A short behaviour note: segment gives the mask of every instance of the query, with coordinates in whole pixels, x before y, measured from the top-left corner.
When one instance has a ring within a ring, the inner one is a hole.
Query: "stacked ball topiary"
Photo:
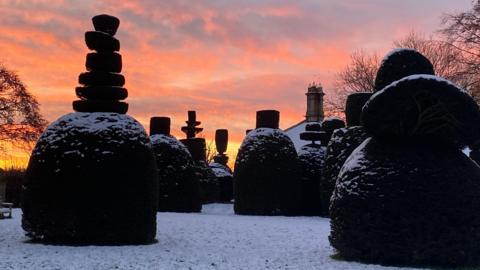
[[[319,143],[315,143],[322,139],[323,135],[320,124],[314,123],[305,125],[306,131],[300,134],[300,140],[311,141],[311,143],[303,146],[299,149],[298,153],[301,169],[301,183],[302,191],[300,213],[301,215],[312,216],[316,216],[321,214],[321,205],[319,185],[321,180],[321,173],[324,167],[326,148]]]
[[[365,129],[372,138],[367,139],[350,155],[339,173],[330,208],[331,226],[330,242],[344,258],[384,264],[439,266],[467,266],[480,264],[480,216],[476,215],[480,210],[480,168],[458,149],[480,139],[480,131],[477,124],[480,120],[480,111],[478,106],[468,94],[448,81],[431,75],[411,75],[391,84],[374,95],[364,107],[362,117]]]
[[[206,144],[204,138],[195,138],[196,134],[200,133],[204,128],[197,127],[202,123],[196,120],[196,111],[188,111],[188,119],[186,122],[187,126],[182,127],[182,131],[186,134],[187,138],[180,140],[188,149],[194,161],[194,169],[196,177],[199,181],[201,202],[204,204],[218,202],[220,194],[220,187],[216,177],[206,160]]]
[[[273,110],[257,111],[257,120],[256,129],[249,132],[242,143],[236,159],[234,173],[234,209],[237,214],[254,215],[295,215],[299,213],[301,194],[301,184],[298,157],[292,141],[283,131],[279,130],[279,112]]]
[[[434,69],[432,63],[424,56],[416,50],[404,48],[399,48],[393,50],[384,57],[377,72],[374,85],[374,91],[376,92],[381,90],[391,83],[409,75],[418,74],[427,74],[434,75]]]
[[[330,199],[334,189],[338,173],[346,160],[356,147],[358,147],[367,137],[366,131],[360,125],[360,117],[363,106],[368,100],[371,97],[372,93],[355,93],[348,96],[346,103],[345,113],[347,121],[347,128],[336,129],[333,133],[326,149],[325,160],[325,164],[322,171],[322,175],[320,183],[320,187],[322,206],[321,216],[328,216],[328,210],[330,203]]]
[[[112,102],[103,100],[90,103],[86,101],[73,104],[76,110],[87,111],[68,114],[49,125],[37,142],[30,159],[23,188],[22,208],[23,212],[22,226],[33,240],[52,243],[81,244],[143,244],[153,242],[156,234],[156,216],[158,201],[157,169],[149,138],[141,124],[131,117],[121,113],[126,113],[126,105],[116,105]],[[118,19],[107,15],[101,15],[93,18],[96,29],[112,35],[118,27]],[[112,81],[108,73],[92,74],[96,81],[104,81],[106,86]],[[95,58],[95,65],[108,67],[107,58]],[[102,88],[89,88],[93,91],[103,91]]]
[[[125,79],[123,75],[119,74],[122,69],[122,57],[118,52],[120,49],[120,42],[114,36],[118,28],[120,22],[117,18],[107,15],[99,15],[92,18],[94,27],[96,31],[89,31],[85,33],[85,40],[88,48],[96,52],[87,54],[86,61],[86,68],[88,72],[80,74],[78,82],[84,86],[76,87],[76,94],[81,100],[73,101],[73,107],[75,111],[82,112],[115,112],[125,114],[128,109],[128,103],[118,101],[123,100],[127,98],[128,94],[127,89],[121,87],[125,84]]]
[[[233,175],[231,170],[227,165],[229,158],[225,153],[227,149],[228,143],[228,129],[217,129],[215,135],[215,141],[216,147],[218,154],[213,157],[213,161],[209,165],[213,171],[217,178],[219,185],[220,189],[219,202],[227,203],[232,201],[233,197]]]
[[[159,187],[159,199],[158,210],[168,212],[200,212],[202,207],[200,199],[198,179],[195,176],[194,165],[193,160],[187,148],[175,138],[170,135],[170,118],[166,117],[152,117],[150,120],[150,138],[155,156],[158,169]]]

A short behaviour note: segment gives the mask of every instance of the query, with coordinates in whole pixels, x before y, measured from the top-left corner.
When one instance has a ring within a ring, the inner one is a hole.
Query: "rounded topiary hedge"
[[[220,191],[218,202],[224,203],[228,203],[232,201],[233,197],[233,174],[230,168],[226,165],[224,165],[218,162],[213,162],[209,164],[216,177],[219,185]]]
[[[344,259],[391,265],[426,266],[467,266],[480,264],[480,216],[475,213],[480,213],[480,168],[455,147],[441,144],[413,143],[409,141],[383,141],[371,137],[363,142],[352,154],[345,163],[340,172],[330,206],[331,224],[330,241]]]
[[[235,213],[239,214],[254,215],[294,215],[298,214],[301,196],[301,182],[298,157],[293,144],[289,137],[282,131],[278,129],[266,128],[258,128],[248,133],[243,142],[239,150],[235,164],[234,175],[234,197],[235,201],[234,205]]]
[[[161,134],[155,134],[150,137],[152,143],[152,147],[155,154],[159,177],[159,197],[158,210],[166,212],[200,212],[202,207],[200,199],[199,182],[195,176],[194,165],[192,158],[186,147],[172,136]]]
[[[140,123],[129,116],[115,113],[71,113],[62,117],[48,126],[39,139],[32,153],[26,173],[22,203],[23,216],[22,225],[28,236],[37,241],[53,243],[86,244],[141,244],[153,242],[156,234],[156,216],[158,201],[158,192],[157,169],[149,138]]]
[[[320,182],[321,202],[322,207],[321,216],[328,216],[329,211],[330,199],[336,183],[338,174],[344,163],[350,155],[368,136],[362,126],[353,126],[351,127],[343,128],[335,130],[325,152],[325,163],[323,167],[321,180]]]
[[[321,214],[322,205],[319,187],[320,182],[322,177],[321,173],[324,167],[326,148],[318,144],[308,144],[301,147],[298,152],[298,157],[300,162],[301,172],[301,185],[302,189],[301,194],[301,199],[300,214],[308,216],[317,216]]]
[[[415,140],[438,140],[448,144],[453,143],[460,148],[475,142],[480,136],[480,129],[478,124],[480,120],[479,108],[475,101],[465,92],[446,80],[435,76],[427,75],[413,75],[404,78],[390,85],[374,95],[364,107],[362,115],[362,122],[367,132],[374,136],[395,140],[397,138],[411,138]]]
[[[435,75],[432,63],[424,56],[416,50],[400,48],[392,51],[384,57],[377,72],[374,85],[374,92],[379,91],[391,83],[409,75],[418,74],[424,74]]]

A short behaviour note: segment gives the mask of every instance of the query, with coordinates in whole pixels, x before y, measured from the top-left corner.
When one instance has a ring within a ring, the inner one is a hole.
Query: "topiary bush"
[[[343,128],[335,130],[329,143],[325,151],[325,160],[320,183],[321,203],[322,206],[321,215],[325,217],[329,215],[329,210],[330,201],[337,179],[338,174],[344,163],[350,155],[368,136],[363,127],[359,126],[351,126],[353,127]]]
[[[478,106],[472,98],[464,91],[459,89],[449,81],[435,76],[427,75],[411,75],[400,80],[374,95],[364,107],[362,117],[362,121],[367,132],[374,136],[394,139],[399,138],[413,138],[417,140],[439,140],[448,144],[452,143],[461,148],[474,142],[480,135]]]
[[[321,142],[323,146],[327,146],[329,142],[334,131],[337,129],[345,127],[345,122],[342,120],[338,118],[335,117],[325,118],[321,125],[321,130],[325,132],[324,138],[322,138]]]
[[[325,160],[326,148],[318,144],[308,144],[301,147],[298,152],[298,157],[300,162],[301,172],[301,199],[300,214],[307,216],[316,216],[321,215],[322,204],[319,187],[320,182],[322,177],[321,173],[324,167]]]
[[[480,168],[456,148],[442,145],[389,142],[372,138],[367,140],[353,152],[341,169],[330,206],[331,226],[330,242],[340,253],[342,257],[348,260],[359,260],[371,263],[391,265],[426,266],[467,266],[480,264],[480,216],[476,215],[480,210]]]
[[[209,164],[209,165],[216,177],[219,185],[220,191],[218,202],[225,203],[230,203],[233,198],[233,174],[230,168],[226,165],[224,165],[218,162],[213,162]]]
[[[331,225],[330,242],[346,259],[393,265],[450,267],[480,265],[480,217],[473,214],[480,210],[480,167],[462,153],[459,148],[480,139],[480,134],[475,125],[480,119],[480,110],[471,97],[448,81],[430,75],[414,75],[402,79],[389,85],[372,97],[363,109],[362,121],[369,136],[348,158],[339,172],[330,207]]]
[[[345,108],[346,123],[348,127],[353,126],[360,126],[361,124],[361,115],[363,107],[368,100],[369,100],[373,93],[361,92],[357,93],[350,94],[347,98]]]
[[[39,139],[32,153],[26,173],[22,204],[23,216],[22,225],[28,236],[37,241],[54,243],[83,244],[137,244],[150,243],[154,240],[156,232],[156,215],[158,200],[157,168],[149,139],[142,126],[134,119],[129,116],[116,113],[71,113],[62,117],[48,126]]]
[[[435,73],[432,63],[424,56],[416,50],[401,48],[392,51],[384,57],[377,72],[374,85],[374,91],[376,92],[381,90],[391,83],[409,75],[420,74],[425,74],[434,75]]]
[[[293,144],[289,137],[282,130],[271,128],[258,128],[249,132],[245,138],[239,150],[235,164],[234,175],[234,209],[236,214],[255,215],[294,215],[298,214],[300,204],[301,188],[301,184],[298,157]]]
[[[159,196],[158,211],[169,212],[200,212],[202,207],[200,199],[199,182],[195,176],[194,165],[192,158],[186,147],[172,136],[161,134],[153,134],[150,138],[155,156],[158,169],[159,187]]]

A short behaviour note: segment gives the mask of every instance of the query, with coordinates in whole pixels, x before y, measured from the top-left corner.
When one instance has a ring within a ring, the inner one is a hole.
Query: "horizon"
[[[0,18],[1,28],[0,48],[4,53],[0,60],[7,68],[16,72],[39,102],[41,112],[49,123],[72,111],[71,102],[76,99],[75,90],[78,75],[85,70],[85,56],[89,51],[84,42],[84,32],[92,30],[91,16],[103,13],[114,15],[122,21],[116,37],[120,40],[126,83],[129,95],[126,101],[130,107],[128,114],[140,121],[148,132],[150,116],[168,116],[172,118],[172,134],[178,138],[184,137],[180,129],[186,119],[188,110],[195,110],[204,130],[199,136],[212,141],[216,129],[225,128],[229,130],[230,138],[228,150],[231,165],[247,129],[254,127],[256,110],[273,109],[280,111],[280,128],[285,129],[303,120],[306,108],[305,93],[310,82],[321,83],[327,96],[332,93],[335,74],[348,64],[351,52],[361,49],[370,52],[377,52],[381,57],[393,48],[392,41],[403,37],[413,30],[430,35],[441,27],[441,15],[468,9],[472,5],[470,0],[454,1],[382,1],[380,5],[375,1],[345,1],[341,3],[329,1],[255,1],[229,2],[209,1],[190,3],[186,1],[172,2],[145,1],[139,2],[129,1],[80,2],[58,0],[25,2],[7,1],[0,3],[1,14],[10,14]],[[25,153],[18,155],[12,150],[12,159],[19,163],[28,161]],[[8,158],[0,158],[0,167],[5,166]]]

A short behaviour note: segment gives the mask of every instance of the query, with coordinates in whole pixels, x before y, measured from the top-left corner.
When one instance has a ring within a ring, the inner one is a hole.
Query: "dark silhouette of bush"
[[[50,243],[81,244],[142,244],[154,242],[156,232],[156,217],[158,202],[158,173],[150,140],[141,124],[126,114],[129,104],[116,100],[115,95],[98,97],[82,95],[73,104],[74,110],[81,112],[68,114],[49,125],[38,140],[30,158],[23,188],[22,209],[23,213],[22,226],[32,240]],[[92,19],[96,30],[113,35],[118,27],[119,19],[108,15],[99,15]],[[104,83],[123,76],[109,76],[99,79],[94,67],[90,72],[90,79],[100,84],[85,85],[82,89],[101,91],[105,89]],[[118,83],[114,82],[109,86],[119,90]],[[113,63],[95,63],[104,67],[109,66]],[[101,70],[102,74],[113,72],[117,70]],[[85,81],[85,75],[81,74],[78,81]],[[98,48],[92,47],[98,51],[106,53]]]
[[[5,197],[4,199],[6,202],[13,203],[13,207],[20,207],[22,189],[22,185],[24,181],[25,175],[25,171],[21,169],[16,169],[8,169],[4,171],[0,175],[0,182],[5,183]]]
[[[361,124],[361,115],[363,107],[368,100],[369,100],[372,95],[372,93],[362,92],[358,92],[360,93],[356,93],[350,94],[347,98],[345,108],[346,123],[348,127],[353,126],[360,126]]]
[[[254,130],[250,131],[245,138],[239,150],[235,164],[234,175],[234,209],[236,214],[255,215],[295,215],[299,213],[299,209],[301,196],[301,183],[298,157],[293,144],[289,137],[281,130],[273,128],[264,128],[260,126]],[[275,123],[266,123],[267,126],[279,126]],[[277,117],[273,122],[279,122]]]
[[[83,244],[137,244],[150,243],[154,240],[156,232],[156,214],[158,202],[158,193],[157,170],[149,139],[140,123],[128,116],[115,113],[73,113],[64,116],[51,124],[40,137],[32,153],[26,173],[22,204],[23,216],[22,225],[30,238],[43,242]]]
[[[298,157],[300,162],[301,172],[301,178],[302,184],[300,214],[308,216],[319,216],[321,213],[322,205],[319,187],[320,182],[322,177],[321,173],[324,167],[325,160],[326,148],[318,144],[308,144],[301,147],[298,152]]]
[[[334,131],[337,129],[345,127],[345,123],[344,121],[340,119],[335,117],[330,117],[332,118],[325,118],[321,125],[321,129],[325,132],[324,137],[325,138],[322,138],[321,142],[323,146],[327,146],[329,142]]]
[[[398,81],[374,96],[365,106],[362,115],[362,121],[367,132],[372,135],[392,139],[410,138],[414,140],[438,140],[448,144],[455,144],[460,148],[473,143],[480,137],[480,116],[478,112],[478,106],[472,98],[465,92],[459,89],[448,81],[435,76],[427,75],[412,75]]]
[[[343,128],[335,130],[325,152],[325,162],[323,167],[321,180],[320,182],[321,202],[322,207],[321,216],[329,216],[329,211],[330,199],[336,183],[338,174],[344,163],[353,151],[368,137],[362,126],[351,126],[353,127]]]
[[[425,266],[467,266],[480,264],[480,216],[476,214],[480,211],[480,168],[453,146],[393,141],[389,142],[372,138],[365,141],[349,158],[340,172],[330,207],[331,223],[330,243],[340,252],[342,257],[348,260],[360,260],[365,262],[392,265]]]
[[[480,210],[480,167],[462,153],[459,148],[480,139],[480,134],[475,125],[480,121],[480,109],[468,94],[447,81],[431,75],[412,75],[389,85],[372,97],[363,109],[362,121],[368,134],[374,136],[365,140],[348,158],[340,170],[330,204],[331,228],[330,242],[344,258],[391,265],[426,266],[442,266],[447,267],[480,265],[480,216],[474,214]]]
[[[406,49],[402,48],[400,49],[395,49],[385,56],[378,69],[375,81],[374,91],[376,92],[381,90],[388,85],[404,77],[415,74],[424,74],[435,75],[432,63],[424,56],[420,53],[412,49]]]
[[[209,164],[210,167],[214,173],[217,178],[217,181],[219,185],[219,197],[218,202],[225,203],[230,203],[233,198],[233,174],[231,170],[228,166],[215,161]]]
[[[159,176],[159,206],[157,210],[167,212],[200,212],[202,207],[200,196],[199,183],[197,178],[195,177],[194,164],[190,154],[185,146],[172,136],[160,134],[151,135],[152,146],[155,153]]]

